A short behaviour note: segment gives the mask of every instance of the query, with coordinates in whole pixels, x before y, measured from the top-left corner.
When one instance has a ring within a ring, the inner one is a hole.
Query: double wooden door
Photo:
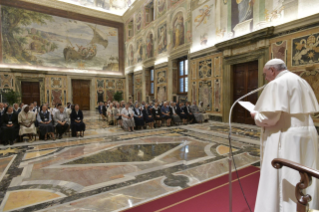
[[[258,61],[248,62],[249,63],[238,64],[233,66],[233,102],[237,100],[237,99],[258,87]],[[255,123],[251,117],[250,112],[245,109],[237,104],[233,111],[233,117],[232,121],[234,122],[246,124],[250,124],[254,125]],[[248,101],[254,104],[256,104],[258,97],[258,92],[243,99],[243,101]]]
[[[79,104],[81,110],[90,110],[90,81],[84,80],[72,80],[73,101],[73,104]]]
[[[40,105],[40,89],[39,82],[23,82],[22,80],[21,85],[21,98],[23,103],[30,105],[28,104],[35,102],[33,101],[37,101],[37,104]]]

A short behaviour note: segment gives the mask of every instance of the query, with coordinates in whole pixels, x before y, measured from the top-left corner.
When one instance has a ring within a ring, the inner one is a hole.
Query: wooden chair
[[[272,162],[272,166],[277,169],[279,169],[283,167],[284,166],[288,167],[297,171],[299,171],[301,178],[300,182],[296,185],[295,191],[295,195],[297,200],[297,206],[296,211],[299,212],[319,212],[318,210],[313,210],[309,209],[309,204],[308,204],[312,199],[310,195],[306,194],[303,193],[303,190],[310,186],[312,182],[312,177],[319,179],[319,171],[310,168],[302,165],[298,163],[293,162],[289,160],[279,158],[275,158]]]
[[[23,137],[28,135],[26,134],[22,134],[24,135],[19,135],[19,141],[22,142],[23,141]],[[35,140],[33,141],[36,141],[37,134],[32,134],[32,136]]]

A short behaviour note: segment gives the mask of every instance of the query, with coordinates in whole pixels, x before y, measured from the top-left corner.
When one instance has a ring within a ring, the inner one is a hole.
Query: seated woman
[[[191,111],[195,118],[196,122],[201,123],[205,122],[204,121],[204,117],[203,114],[200,113],[198,108],[196,104],[196,101],[194,101],[192,106],[191,107]]]
[[[38,138],[42,139],[47,140],[47,136],[50,135],[53,140],[55,140],[54,131],[54,127],[52,121],[50,112],[47,110],[47,106],[45,103],[43,106],[42,104],[41,110],[38,115],[37,118],[37,120],[39,124],[39,127],[40,137]]]
[[[198,107],[200,113],[203,115],[204,119],[205,122],[209,120],[209,116],[206,112],[205,108],[203,107],[203,103],[201,100]]]
[[[123,126],[125,130],[132,131],[134,131],[135,124],[134,119],[134,114],[131,108],[129,106],[131,105],[128,103],[124,106],[126,107],[122,109],[121,114],[123,122]]]
[[[73,109],[72,112],[70,116],[71,121],[71,125],[72,137],[78,137],[77,132],[80,132],[80,136],[83,137],[84,135],[85,127],[85,123],[83,121],[83,114],[81,110],[80,111],[79,106],[77,103],[74,107],[74,111]]]
[[[171,118],[172,120],[170,108],[167,104],[167,102],[164,102],[164,103],[161,109],[162,117],[162,118],[166,120],[168,128],[171,124]]]
[[[115,113],[114,118],[116,120],[116,124],[118,123],[121,127],[122,125],[122,121],[121,112],[122,108],[121,108],[119,103],[116,103]]]
[[[115,123],[116,122],[115,117],[114,115],[116,111],[115,112],[115,108],[113,108],[113,103],[110,103],[109,108],[108,106],[107,113],[108,121],[109,125],[114,125]]]
[[[136,127],[140,128],[144,127],[144,121],[142,109],[141,106],[140,108],[138,103],[136,103],[135,106],[134,110],[133,108],[134,115],[134,119]]]
[[[2,117],[2,123],[1,132],[2,138],[1,140],[4,146],[8,145],[8,143],[11,145],[13,145],[16,140],[18,136],[19,131],[18,118],[18,114],[13,112],[13,108],[12,106],[8,106],[4,111]]]
[[[64,107],[60,106],[59,109],[59,111],[55,113],[53,118],[54,120],[55,128],[56,126],[56,131],[59,136],[58,138],[61,139],[63,134],[69,129],[69,118],[68,114],[64,111]]]
[[[157,101],[152,109],[154,119],[156,123],[156,126],[159,127],[162,125],[162,116],[160,107],[158,107],[158,104]]]
[[[21,136],[27,134],[29,138],[29,142],[33,142],[34,141],[33,134],[35,137],[37,133],[35,125],[36,116],[35,113],[29,110],[29,107],[26,103],[22,108],[22,109],[18,116],[18,122],[20,125],[19,135]]]
[[[150,129],[153,129],[154,127],[154,118],[151,108],[150,109],[148,104],[145,104],[143,112],[144,121],[149,125]]]
[[[176,112],[179,116],[181,120],[182,119],[183,124],[187,124],[188,118],[186,108],[184,105],[185,104],[181,102],[179,105],[179,106],[176,111]]]

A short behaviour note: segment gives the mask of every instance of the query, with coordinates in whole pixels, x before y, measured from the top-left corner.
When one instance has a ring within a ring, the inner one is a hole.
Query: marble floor
[[[83,211],[119,211],[169,194],[228,173],[228,167],[227,154],[229,150],[227,135],[228,126],[224,123],[212,122],[200,124],[137,131],[133,133],[128,133],[116,126],[110,126],[94,112],[85,112],[85,121],[87,125],[87,130],[84,138],[70,138],[66,136],[62,140],[50,141],[38,141],[33,143],[23,142],[10,147],[0,147],[0,211],[45,211],[60,212]],[[259,129],[251,126],[233,125],[233,152],[236,164],[238,169],[251,165],[259,166]]]

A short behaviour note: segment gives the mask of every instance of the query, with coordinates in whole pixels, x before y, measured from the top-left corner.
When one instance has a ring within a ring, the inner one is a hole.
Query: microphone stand
[[[229,142],[229,151],[228,155],[229,171],[229,211],[232,212],[232,163],[234,159],[233,160],[232,147],[231,140],[232,128],[231,124],[232,114],[233,109],[236,104],[241,100],[252,94],[253,94],[263,89],[266,85],[263,86],[252,91],[246,94],[235,101],[231,107],[229,115],[229,137],[228,135]],[[234,166],[236,173],[237,171],[236,166],[234,161]]]

